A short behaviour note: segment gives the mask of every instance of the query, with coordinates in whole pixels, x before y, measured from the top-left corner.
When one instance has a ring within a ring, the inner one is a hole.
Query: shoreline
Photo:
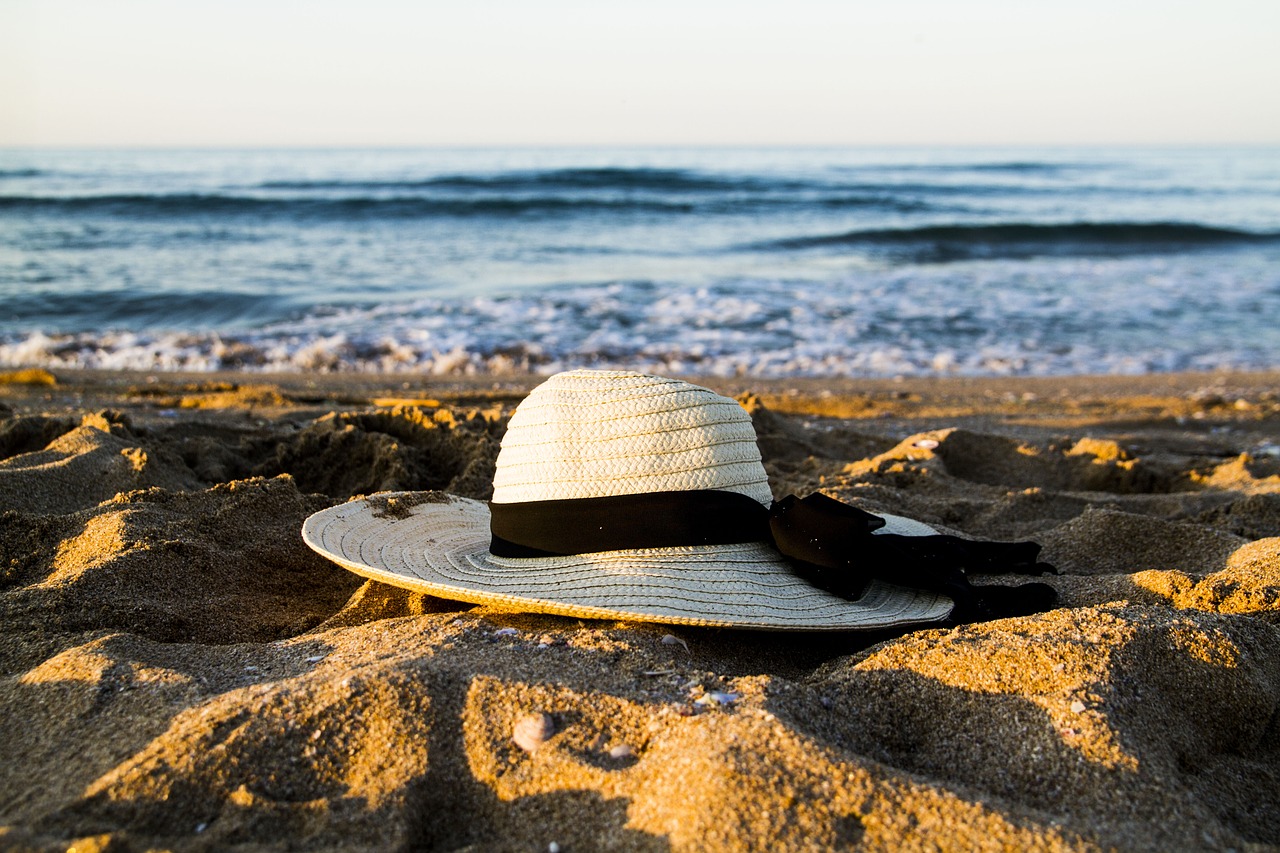
[[[907,515],[959,535],[1040,541],[1060,600],[1055,610],[1019,619],[873,635],[774,634],[560,618],[473,607],[366,582],[309,552],[297,532],[309,513],[379,489],[439,489],[484,500],[507,416],[539,378],[60,371],[0,383],[0,729],[14,734],[0,750],[0,846],[13,850],[118,849],[549,849],[693,850],[846,848],[1061,849],[1272,849],[1280,837],[1280,372],[1005,378],[809,379],[693,378],[748,407],[775,495],[821,491],[872,510]],[[553,733],[532,752],[512,744],[513,729],[529,714],[549,715]]]
[[[1085,374],[1054,376],[961,376],[833,378],[811,377],[725,377],[678,373],[678,377],[729,395],[756,393],[797,413],[820,414],[826,400],[854,401],[842,408],[826,403],[840,417],[860,417],[861,401],[934,404],[901,408],[902,412],[971,410],[1016,402],[1049,408],[1086,396],[1104,403],[1142,400],[1143,408],[1154,411],[1178,397],[1220,397],[1228,401],[1280,394],[1279,369],[1262,371],[1217,371],[1138,374]],[[399,399],[409,400],[434,399],[453,404],[493,401],[517,401],[545,377],[539,374],[505,374],[458,376],[407,373],[385,374],[353,372],[324,373],[224,371],[155,371],[64,368],[13,368],[0,371],[0,385],[6,398],[36,401],[42,388],[53,392],[52,401],[58,401],[63,393],[82,394],[91,399],[101,395],[145,396],[144,389],[189,393],[231,385],[246,387],[272,386],[306,406],[328,402],[339,405]],[[5,380],[24,373],[48,378],[32,381]]]

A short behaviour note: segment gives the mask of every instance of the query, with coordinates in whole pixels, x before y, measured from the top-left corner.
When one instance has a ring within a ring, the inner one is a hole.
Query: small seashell
[[[516,636],[520,632],[516,629],[511,627],[505,627],[494,631],[493,636],[497,637],[510,636]]]
[[[683,639],[671,634],[667,634],[662,637],[661,642],[666,645],[681,645],[688,653],[689,649],[688,644]]]
[[[614,759],[619,760],[635,757],[635,750],[629,744],[621,744],[613,747],[609,750],[609,756]]]
[[[936,440],[927,438],[918,440],[913,443],[914,447],[922,449],[936,449],[940,443]]]
[[[515,723],[511,740],[520,748],[526,752],[533,753],[545,743],[555,732],[555,722],[549,714],[539,712],[525,716]]]
[[[722,692],[710,692],[699,697],[694,704],[705,706],[718,705],[729,705],[741,697],[737,694]]]
[[[1074,713],[1079,714],[1084,712],[1087,706],[1081,700],[1077,699],[1072,702],[1069,709]]]
[[[314,663],[319,662],[325,659],[326,655],[314,655],[306,658],[306,662],[310,663]]]

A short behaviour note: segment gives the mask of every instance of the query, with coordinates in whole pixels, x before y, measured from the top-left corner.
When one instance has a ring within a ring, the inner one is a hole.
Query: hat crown
[[[709,489],[742,493],[768,506],[772,499],[750,416],[736,401],[687,382],[631,372],[579,370],[554,375],[533,390],[512,415],[496,463],[493,502],[511,503]]]

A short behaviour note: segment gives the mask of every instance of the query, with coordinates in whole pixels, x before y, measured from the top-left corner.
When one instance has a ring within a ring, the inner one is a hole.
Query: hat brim
[[[381,493],[320,511],[307,519],[301,532],[306,543],[320,554],[362,576],[439,597],[518,610],[576,617],[766,630],[840,631],[886,629],[941,621],[954,605],[946,596],[874,581],[859,600],[849,601],[820,590],[794,575],[782,555],[766,543],[658,548],[542,558],[502,558],[490,554],[489,507],[483,502],[438,492]],[[919,536],[935,532],[925,524],[887,514],[884,532]]]

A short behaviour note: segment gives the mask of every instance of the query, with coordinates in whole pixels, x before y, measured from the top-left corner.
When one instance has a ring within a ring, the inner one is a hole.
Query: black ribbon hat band
[[[561,556],[619,550],[768,541],[770,510],[748,495],[720,490],[691,490],[513,503],[490,503],[493,555],[508,557],[534,557]]]
[[[918,536],[874,532],[886,524],[882,518],[821,494],[787,497],[767,508],[749,496],[721,490],[688,490],[587,498],[491,504],[491,553],[499,557],[531,558],[653,548],[763,542],[772,544],[786,557],[794,573],[814,586],[850,600],[858,599],[872,579],[940,593],[956,601],[952,621],[967,622],[1039,612],[1053,607],[1057,594],[1052,587],[1038,582],[1013,586],[973,586],[967,573],[1037,575],[1056,570],[1036,560],[1041,546],[1033,542],[1006,543],[965,539],[941,534]]]

